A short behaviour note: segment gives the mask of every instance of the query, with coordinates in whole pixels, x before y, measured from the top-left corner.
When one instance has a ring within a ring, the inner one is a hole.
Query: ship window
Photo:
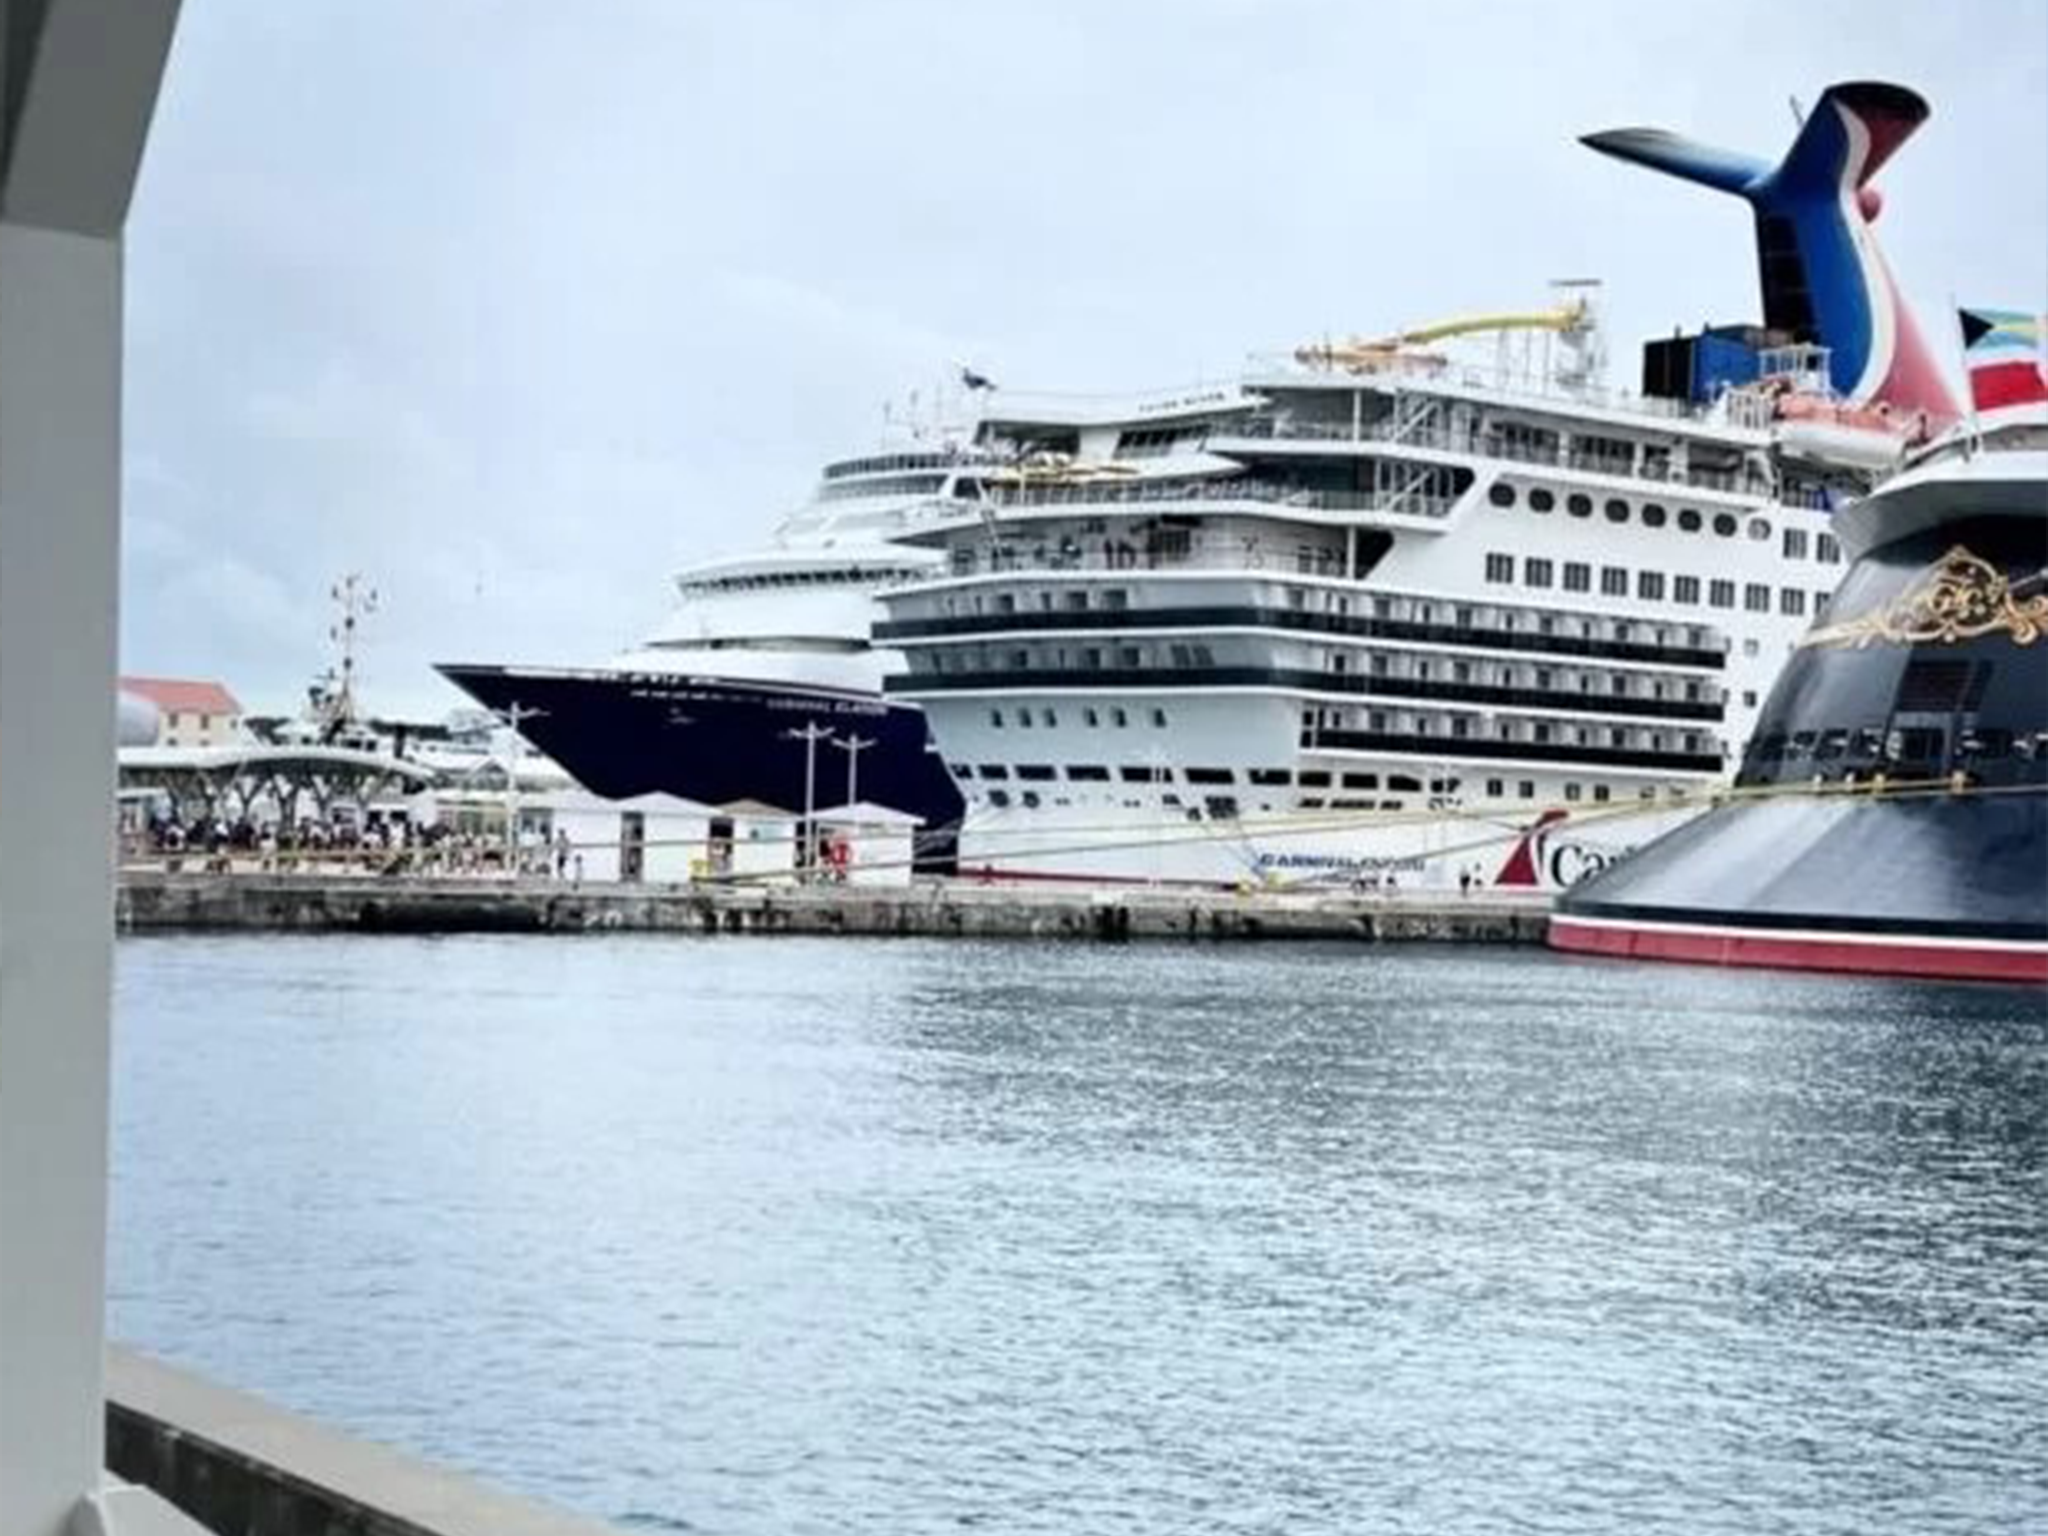
[[[1247,771],[1250,782],[1256,785],[1277,786],[1286,786],[1292,782],[1292,773],[1286,769],[1252,769]]]
[[[1213,785],[1225,785],[1234,783],[1234,772],[1227,768],[1197,767],[1188,767],[1185,771],[1185,778],[1190,784]]]
[[[1125,765],[1118,770],[1122,781],[1128,783],[1148,783],[1169,781],[1172,776],[1171,770],[1163,766],[1141,766]]]
[[[1098,711],[1091,707],[1083,709],[1083,719],[1086,726],[1090,728],[1099,728],[1100,720]]]
[[[957,763],[947,765],[953,776],[959,779],[972,779],[974,775],[972,765]]]
[[[1607,500],[1604,507],[1604,515],[1609,522],[1618,524],[1626,522],[1629,516],[1629,506],[1627,502],[1618,498]]]
[[[986,792],[987,801],[992,807],[1005,808],[1010,805],[1010,797],[1008,791],[1001,789],[992,789]]]
[[[1239,814],[1239,805],[1235,796],[1205,796],[1204,806],[1207,816],[1213,820],[1235,820]]]
[[[1514,575],[1514,560],[1512,556],[1504,553],[1488,553],[1485,560],[1485,580],[1490,583],[1512,583]]]
[[[1784,557],[1788,559],[1799,559],[1806,557],[1808,545],[1807,530],[1786,526],[1782,535]]]
[[[1687,508],[1679,511],[1677,515],[1678,526],[1682,531],[1691,532],[1700,532],[1702,525],[1702,517],[1698,510]]]
[[[1069,764],[1066,771],[1069,781],[1092,782],[1106,782],[1111,778],[1108,769],[1101,765],[1079,764]]]
[[[1646,570],[1637,573],[1637,595],[1640,600],[1661,602],[1664,598],[1665,580],[1664,573]]]
[[[1575,782],[1568,782],[1564,787],[1564,797],[1567,801],[1576,802],[1582,798],[1582,786]]]
[[[1667,521],[1667,511],[1660,503],[1645,503],[1640,510],[1641,521],[1647,528],[1663,528]]]
[[[1628,573],[1625,568],[1613,567],[1603,567],[1601,574],[1601,590],[1603,595],[1625,597],[1628,593]]]
[[[1017,712],[1017,724],[1022,728],[1030,728],[1033,724],[1032,712],[1027,708],[1019,708]]]
[[[1773,530],[1768,520],[1761,518],[1752,518],[1747,525],[1747,533],[1750,539],[1757,542],[1764,542],[1770,540]]]
[[[1488,495],[1490,503],[1496,507],[1507,508],[1514,506],[1517,498],[1515,487],[1503,481],[1496,481],[1489,489]]]
[[[1041,804],[1041,795],[1036,791],[1027,790],[1021,792],[1021,804],[1027,808],[1038,808]]]
[[[1758,583],[1750,583],[1745,585],[1744,604],[1746,610],[1753,612],[1769,612],[1771,595],[1769,585]]]
[[[1000,709],[991,709],[990,714],[990,723],[993,728],[1001,729],[1004,724],[1004,715]]]
[[[1042,764],[1018,764],[1015,770],[1017,779],[1032,782],[1043,782],[1052,780],[1057,776],[1053,766]]]
[[[1591,497],[1582,493],[1572,493],[1567,500],[1567,510],[1570,515],[1577,518],[1590,517],[1592,510]]]
[[[1486,780],[1486,794],[1488,798],[1497,799],[1504,797],[1504,781],[1499,778]]]
[[[1533,588],[1548,588],[1552,585],[1553,565],[1552,561],[1546,558],[1529,557],[1524,562],[1524,583]]]
[[[1530,510],[1540,513],[1549,513],[1554,509],[1555,501],[1553,493],[1547,489],[1535,488],[1528,493],[1528,503]]]
[[[1152,725],[1156,728],[1165,728],[1168,722],[1166,712],[1162,709],[1154,708],[1151,713]]]
[[[1673,601],[1682,604],[1698,604],[1700,596],[1700,584],[1698,576],[1680,575],[1673,578]]]
[[[1605,784],[1597,784],[1593,786],[1592,797],[1594,801],[1604,803],[1610,801],[1610,787]]]
[[[1118,648],[1117,659],[1118,665],[1123,668],[1138,668],[1142,663],[1140,648],[1127,646]]]
[[[1000,764],[983,764],[980,768],[980,777],[985,780],[1007,780],[1010,776],[1007,766]]]
[[[1320,811],[1323,807],[1323,802],[1317,797],[1301,801],[1301,808],[1305,811]]]
[[[1723,512],[1715,514],[1713,520],[1713,530],[1716,535],[1723,537],[1733,537],[1737,530],[1736,520],[1732,514]]]
[[[1128,724],[1128,717],[1126,712],[1123,708],[1119,707],[1112,710],[1113,725],[1117,728],[1125,728]]]
[[[1533,781],[1523,780],[1518,783],[1518,797],[1525,800],[1529,800],[1535,798],[1535,785]]]
[[[1733,608],[1735,601],[1735,582],[1727,579],[1712,579],[1709,585],[1709,606],[1725,609]]]
[[[1780,591],[1780,613],[1786,616],[1803,617],[1806,611],[1807,594],[1804,589],[1787,588]]]
[[[1817,617],[1824,614],[1831,600],[1832,593],[1816,589],[1813,593],[1813,612]]]
[[[1343,788],[1352,789],[1377,790],[1379,786],[1379,775],[1372,773],[1346,773],[1342,775]]]
[[[1386,789],[1392,793],[1420,793],[1423,787],[1419,779],[1406,775],[1390,775],[1386,782]]]
[[[1001,614],[1013,614],[1016,610],[1016,602],[1014,594],[1005,592],[996,596],[996,611]]]
[[[1590,590],[1590,566],[1583,562],[1566,562],[1563,567],[1563,587],[1565,591],[1583,593]]]
[[[1345,810],[1369,810],[1373,808],[1373,802],[1365,799],[1339,797],[1331,800],[1329,804],[1332,809]]]

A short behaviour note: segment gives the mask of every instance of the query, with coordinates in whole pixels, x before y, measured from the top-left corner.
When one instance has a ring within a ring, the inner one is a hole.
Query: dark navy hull
[[[1649,958],[2048,983],[2048,637],[2036,623],[2048,557],[2048,519],[1988,517],[1943,524],[1876,549],[1853,566],[1821,626],[1810,632],[1776,684],[1738,778],[1737,797],[1570,890],[1559,902],[1550,937],[1555,948]]]
[[[965,804],[932,745],[921,709],[873,696],[661,674],[448,664],[437,669],[485,707],[519,721],[519,732],[593,793],[612,799],[656,791],[715,806],[749,799],[800,812],[805,803],[805,744],[785,734],[817,723],[842,739],[855,736],[872,741],[858,756],[857,798],[922,816],[933,865],[947,861]],[[814,804],[822,808],[846,801],[848,753],[821,742],[816,748]]]

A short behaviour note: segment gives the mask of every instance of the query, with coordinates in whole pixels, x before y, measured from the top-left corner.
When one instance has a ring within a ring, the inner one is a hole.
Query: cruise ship
[[[1828,90],[1777,167],[1644,129],[1592,136],[1594,149],[1745,196],[1755,206],[1766,321],[1650,344],[1639,395],[1605,389],[1595,293],[1567,284],[1546,307],[1301,348],[1227,386],[1109,404],[998,398],[982,418],[975,446],[1010,468],[980,474],[980,506],[942,510],[903,538],[937,557],[940,569],[883,591],[878,639],[909,662],[884,682],[890,699],[920,705],[968,804],[958,849],[962,871],[1009,877],[1561,887],[1694,814],[1747,750],[1766,691],[1842,575],[1835,515],[1955,410],[1872,240],[1873,175],[1928,111],[1898,86],[1852,83]]]
[[[1571,951],[1708,963],[2048,983],[2048,403],[2039,364],[2027,352],[1991,367],[2031,370],[2030,402],[2002,405],[1959,427],[1836,522],[1852,565],[1825,620],[1809,630],[1776,686],[1731,794],[1710,812],[1565,895],[1551,924],[1551,945]]]
[[[942,557],[901,541],[955,508],[979,504],[983,455],[934,429],[919,428],[920,440],[891,451],[827,464],[811,498],[783,519],[758,551],[696,564],[675,575],[676,603],[663,625],[640,644],[596,667],[560,668],[448,663],[438,670],[599,795],[618,799],[657,790],[714,806],[752,800],[792,811],[866,800],[922,817],[931,859],[943,865],[964,802],[930,743],[921,709],[883,696],[883,678],[904,666],[902,656],[871,642],[880,590],[933,572]]]

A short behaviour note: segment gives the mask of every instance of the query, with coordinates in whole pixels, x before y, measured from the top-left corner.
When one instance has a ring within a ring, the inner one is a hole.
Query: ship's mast
[[[328,635],[339,651],[339,676],[319,704],[323,734],[331,738],[356,721],[355,670],[360,623],[379,608],[379,594],[359,572],[348,572],[330,588],[330,597],[337,611]]]

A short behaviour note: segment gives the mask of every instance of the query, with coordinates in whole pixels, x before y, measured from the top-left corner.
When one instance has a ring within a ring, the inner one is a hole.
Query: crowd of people
[[[417,825],[402,819],[379,819],[361,823],[347,817],[315,817],[292,823],[258,823],[247,817],[196,818],[188,822],[161,813],[148,820],[139,852],[154,856],[175,867],[190,859],[206,870],[221,872],[252,867],[262,872],[315,868],[394,874],[513,874],[535,878],[581,879],[582,857],[563,833],[550,839],[534,827],[525,827],[509,849],[502,833],[460,828],[442,823]]]

